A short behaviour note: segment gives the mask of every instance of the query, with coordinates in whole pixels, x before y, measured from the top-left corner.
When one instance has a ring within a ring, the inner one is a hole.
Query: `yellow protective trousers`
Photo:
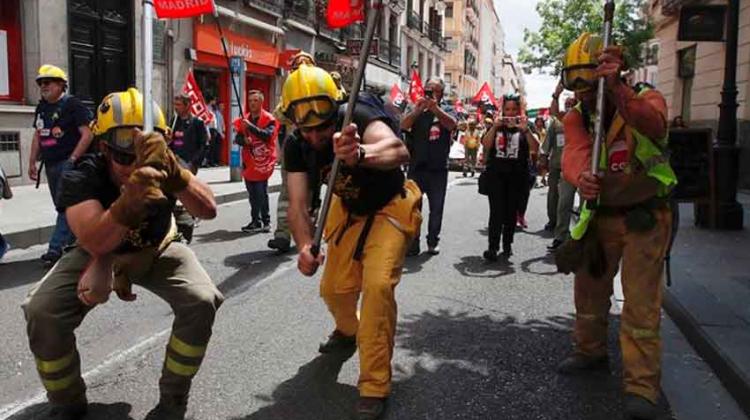
[[[622,263],[621,280],[625,301],[622,311],[619,335],[623,362],[623,377],[625,392],[639,395],[655,403],[659,395],[661,367],[660,319],[663,287],[662,282],[665,258],[671,233],[671,211],[667,209],[658,209],[653,211],[657,222],[654,228],[646,232],[629,232],[625,227],[625,215],[595,215],[596,231],[605,253],[607,266],[605,275],[601,278],[593,278],[584,269],[575,274],[575,297],[576,315],[574,336],[578,353],[590,356],[602,356],[607,354],[607,323],[610,306],[610,297],[613,293],[613,279]]]
[[[420,210],[421,192],[413,181],[405,181],[403,194],[398,195],[388,204],[374,215],[371,228],[365,239],[360,260],[355,259],[354,254],[368,217],[349,215],[338,198],[334,196],[326,227],[327,252],[325,267],[321,282],[320,293],[335,321],[336,329],[346,335],[356,335],[360,361],[360,374],[358,384],[361,396],[382,397],[389,395],[391,386],[391,364],[397,315],[397,305],[395,299],[395,287],[399,283],[406,251],[422,220]],[[361,317],[357,318],[357,304],[361,293]]]
[[[192,380],[201,365],[211,335],[215,314],[224,299],[196,258],[195,254],[185,245],[176,242],[169,244],[162,253],[151,247],[137,253],[116,256],[114,264],[115,276],[126,276],[130,281],[151,291],[169,303],[175,315],[172,332],[167,346],[160,384],[160,395],[186,400]],[[82,304],[77,297],[77,284],[91,257],[79,246],[66,253],[43,279],[35,285],[22,305],[27,322],[27,332],[31,350],[35,357],[38,372],[50,402],[60,404],[75,402],[84,399],[86,387],[81,376],[80,362],[74,332],[91,308]]]

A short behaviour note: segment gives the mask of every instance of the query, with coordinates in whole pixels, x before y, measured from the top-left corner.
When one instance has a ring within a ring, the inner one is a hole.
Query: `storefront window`
[[[21,101],[23,97],[23,84],[22,45],[20,21],[19,4],[19,0],[3,0],[0,4],[0,101]]]

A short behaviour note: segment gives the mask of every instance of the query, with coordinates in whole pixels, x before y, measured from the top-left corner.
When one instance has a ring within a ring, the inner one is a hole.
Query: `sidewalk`
[[[747,227],[741,231],[722,231],[702,229],[694,226],[693,208],[691,204],[683,204],[680,208],[681,217],[679,229],[672,252],[672,286],[666,289],[664,300],[664,308],[701,357],[708,363],[742,409],[750,417],[750,231]],[[750,194],[741,193],[737,197],[744,207],[746,227],[750,222]]]
[[[56,217],[56,213],[46,184],[41,184],[38,190],[32,185],[13,187],[14,198],[4,202],[0,219],[0,231],[13,248],[26,248],[34,245],[47,243],[54,227]],[[202,168],[198,173],[198,177],[209,184],[215,195],[217,204],[247,199],[247,193],[243,181],[235,182],[229,182],[229,168],[224,166],[219,168]],[[279,191],[281,184],[281,171],[277,168],[269,181],[269,193]]]

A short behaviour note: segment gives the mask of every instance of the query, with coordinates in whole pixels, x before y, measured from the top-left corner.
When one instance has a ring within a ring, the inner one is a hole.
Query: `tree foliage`
[[[538,69],[545,71],[552,71],[556,76],[561,71],[561,60],[567,47],[583,32],[602,33],[603,28],[604,0],[540,0],[535,7],[542,20],[539,32],[532,32],[527,29],[524,30],[524,44],[519,54],[519,60],[527,71]],[[653,37],[653,27],[641,11],[647,6],[648,0],[615,0],[616,8],[613,27],[613,41],[625,48],[626,63],[632,68],[640,67],[643,60],[641,52],[645,42]]]

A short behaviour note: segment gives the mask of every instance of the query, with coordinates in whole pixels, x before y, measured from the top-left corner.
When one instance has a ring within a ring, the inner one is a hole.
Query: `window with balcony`
[[[23,75],[22,48],[19,48],[22,44],[20,17],[19,0],[3,0],[0,4],[0,101],[9,101],[18,102],[22,100],[23,96]]]

